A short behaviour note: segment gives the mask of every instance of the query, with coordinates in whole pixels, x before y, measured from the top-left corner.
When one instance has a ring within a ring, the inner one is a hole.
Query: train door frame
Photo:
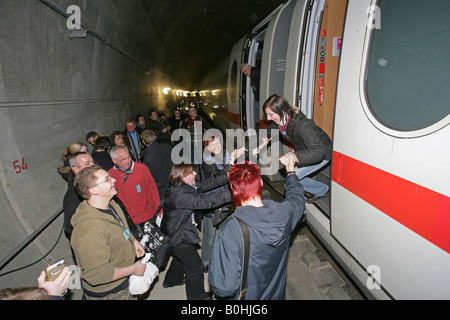
[[[260,115],[260,103],[256,99],[251,86],[251,81],[243,74],[241,74],[242,79],[241,84],[241,106],[242,126],[244,131],[247,131],[248,129],[257,130],[259,129]],[[256,32],[253,32],[251,37],[247,37],[242,57],[242,63],[246,63],[253,68],[258,68],[261,73],[261,61],[263,57],[263,53],[261,51],[264,46],[264,40],[267,27],[267,23],[265,26]],[[249,134],[256,134],[256,132],[249,132]]]
[[[308,117],[312,118],[312,98],[314,90],[310,86],[314,85],[314,77],[317,45],[318,31],[316,31],[320,26],[321,14],[325,0],[298,0],[294,12],[291,24],[291,33],[289,37],[289,43],[286,66],[285,88],[284,95],[286,99],[294,105],[299,107],[302,112]]]
[[[298,107],[308,118],[313,119],[314,115],[314,103],[315,95],[314,95],[316,83],[317,63],[317,57],[320,32],[322,25],[323,15],[325,4],[327,0],[314,0],[311,5],[308,29],[306,32],[306,36],[302,58],[302,72],[299,72],[299,77],[297,91],[297,95],[299,103]]]

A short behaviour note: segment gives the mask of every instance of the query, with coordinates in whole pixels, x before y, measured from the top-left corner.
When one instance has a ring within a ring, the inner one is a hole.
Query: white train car
[[[266,126],[261,107],[266,98],[274,93],[282,94],[327,132],[333,142],[333,157],[328,182],[331,188],[331,197],[323,204],[307,204],[307,224],[367,296],[378,299],[450,299],[450,92],[447,85],[450,79],[450,65],[446,59],[450,54],[450,21],[447,16],[450,11],[450,2],[443,0],[298,0],[285,2],[232,48],[226,71],[222,68],[223,82],[214,84],[224,100],[213,109],[207,109],[214,104],[205,106],[205,111],[217,117],[226,117],[225,123],[231,128],[256,129]],[[240,73],[240,64],[261,65],[260,102],[255,100],[246,77]],[[201,89],[212,89],[205,80]]]

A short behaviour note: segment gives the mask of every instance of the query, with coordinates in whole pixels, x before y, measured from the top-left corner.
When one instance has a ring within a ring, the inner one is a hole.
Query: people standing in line
[[[81,152],[87,152],[87,145],[81,142],[73,142],[62,155],[62,165],[58,165],[57,169],[58,173],[62,176],[63,179],[69,182],[73,179],[73,175],[71,171],[71,166],[70,168],[69,160],[70,156],[76,153]]]
[[[113,163],[109,154],[109,151],[111,147],[111,142],[109,137],[105,136],[99,136],[95,141],[94,150],[92,154],[92,157],[94,161],[94,163],[100,165],[103,169],[107,171],[114,166],[114,163]]]
[[[142,132],[141,136],[142,142],[145,147],[141,153],[141,162],[147,166],[156,183],[160,199],[163,200],[165,192],[169,184],[169,177],[173,164],[171,156],[173,147],[169,140],[157,138],[156,134],[151,130],[147,129]]]
[[[71,219],[79,205],[84,199],[76,192],[74,185],[74,179],[71,179],[68,183],[68,187],[63,199],[64,223],[64,230],[67,237],[70,240],[73,228],[71,224]],[[90,166],[94,165],[94,161],[91,155],[86,152],[77,152],[79,153],[72,154],[69,159],[69,164],[74,177],[83,169]]]
[[[158,138],[165,139],[169,141],[171,141],[171,137],[170,133],[171,127],[167,122],[167,121],[160,118],[156,110],[152,110],[150,111],[149,122],[147,128],[155,132],[155,133]]]
[[[115,165],[107,172],[116,180],[115,185],[117,192],[117,196],[124,204],[134,224],[139,225],[143,224],[154,216],[160,204],[160,199],[157,186],[154,179],[151,174],[149,168],[144,164],[132,160],[128,151],[125,147],[119,146],[114,146],[110,152],[111,158]]]
[[[78,266],[80,267],[82,284],[84,295],[88,300],[93,299],[120,300],[132,298],[129,291],[128,277],[132,275],[143,276],[147,265],[135,260],[145,255],[145,249],[131,234],[124,215],[119,205],[112,199],[116,193],[115,185],[115,179],[98,165],[95,165],[84,169],[78,173],[75,179],[75,187],[77,191],[85,200],[80,205],[72,219],[73,230],[71,242]]]
[[[173,166],[170,176],[170,184],[165,194],[164,207],[164,212],[161,224],[161,230],[167,235],[172,237],[176,234],[178,230],[182,230],[174,241],[171,252],[173,258],[164,280],[163,287],[166,288],[183,284],[185,280],[187,300],[199,300],[208,299],[212,296],[205,292],[204,285],[204,275],[202,271],[202,262],[197,250],[197,245],[201,240],[199,236],[197,228],[198,218],[195,213],[196,210],[216,208],[231,201],[231,195],[229,191],[224,191],[211,194],[205,194],[204,192],[228,183],[227,177],[225,173],[202,181],[196,181],[195,177],[194,164],[177,164]]]
[[[131,153],[133,160],[138,161],[140,158],[140,154],[142,147],[140,136],[137,130],[136,129],[136,122],[129,118],[126,121],[126,129],[124,132],[124,136],[126,136],[128,141]]]
[[[232,163],[234,163],[239,156],[244,153],[245,149],[241,149],[231,154],[226,150],[223,149],[223,144],[222,137],[212,135],[207,132],[204,137],[205,143],[205,149],[203,162],[200,168],[201,178],[206,179],[227,172]],[[202,210],[203,226],[202,230],[203,232],[201,254],[202,264],[202,268],[205,273],[208,272],[212,251],[213,244],[218,226],[223,221],[231,214],[233,209],[234,209],[232,204],[226,204],[226,205],[210,210]],[[218,192],[226,189],[231,195],[231,190],[229,184],[226,184],[210,191],[208,193]]]
[[[285,200],[279,203],[271,200],[262,200],[261,195],[263,184],[258,166],[247,161],[233,165],[230,169],[228,175],[236,208],[233,215],[243,221],[249,228],[250,239],[249,260],[246,286],[247,290],[246,299],[251,300],[274,300],[285,299],[287,262],[291,234],[305,210],[304,190],[294,172],[294,157],[291,152],[282,156],[279,161],[286,166],[287,171]],[[242,233],[238,223],[234,218],[229,218],[221,225],[214,244],[209,273],[209,281],[215,293],[220,297],[232,299],[237,299],[240,292],[243,252]]]
[[[146,120],[144,115],[140,114],[139,113],[136,117],[137,129],[139,133],[140,134],[143,130],[147,129],[147,125]]]
[[[89,131],[91,132],[88,132],[86,136],[86,140],[90,145],[94,147],[95,143],[95,140],[101,135],[99,134],[98,133],[94,131]]]
[[[124,140],[124,135],[122,131],[113,131],[115,132],[111,133],[110,138],[112,146],[112,147],[116,145],[121,146],[125,146],[127,145]]]
[[[172,133],[177,129],[178,129],[182,128],[183,124],[183,117],[181,116],[181,112],[179,109],[175,109],[174,112],[173,116],[169,118],[169,124],[171,128],[170,131]]]
[[[266,115],[268,120],[274,122],[268,128],[268,132],[273,128],[278,128],[281,133],[282,137],[292,143],[294,147],[295,163],[296,163],[295,172],[305,189],[308,203],[312,203],[319,199],[329,195],[329,187],[324,183],[312,179],[308,176],[313,174],[328,164],[332,157],[332,144],[330,139],[326,133],[296,107],[292,107],[286,99],[278,94],[274,94],[267,99],[263,106],[263,110]]]
[[[202,135],[209,127],[208,125],[198,113],[196,107],[191,104],[188,109],[188,116],[184,120],[183,124],[183,128],[188,130],[190,134],[191,152],[191,163],[193,163],[197,160],[201,161],[195,164],[201,164],[202,142],[203,142]]]

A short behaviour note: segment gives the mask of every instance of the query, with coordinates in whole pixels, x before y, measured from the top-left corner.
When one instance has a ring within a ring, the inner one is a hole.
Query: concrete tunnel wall
[[[61,208],[67,184],[56,170],[61,160],[61,155],[73,141],[85,142],[86,133],[93,130],[109,136],[114,130],[125,130],[124,119],[142,112],[147,115],[149,108],[166,104],[160,89],[166,85],[166,76],[160,72],[150,72],[142,65],[89,34],[84,38],[70,38],[65,17],[38,0],[1,0],[0,5],[0,126],[2,134],[0,141],[0,259],[4,258],[51,216]],[[139,0],[70,1],[51,1],[65,11],[70,4],[80,6],[82,22],[87,22],[90,28],[110,39],[110,43],[115,45],[131,56],[150,65],[153,62],[144,59],[151,45],[147,30],[151,27]],[[0,271],[0,275],[35,261],[47,253],[56,242],[62,228],[63,214],[31,244]],[[13,273],[0,276],[0,288],[36,285],[36,279],[47,264],[45,259],[30,267]],[[67,266],[73,264],[70,244],[63,233],[56,247],[47,258],[65,258]]]

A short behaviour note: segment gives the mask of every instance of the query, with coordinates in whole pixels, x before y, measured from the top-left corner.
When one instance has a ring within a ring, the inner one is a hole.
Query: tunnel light
[[[164,94],[167,95],[171,89],[172,88],[164,88],[163,91]]]
[[[216,95],[219,91],[220,90],[213,90],[212,93],[212,95]]]

